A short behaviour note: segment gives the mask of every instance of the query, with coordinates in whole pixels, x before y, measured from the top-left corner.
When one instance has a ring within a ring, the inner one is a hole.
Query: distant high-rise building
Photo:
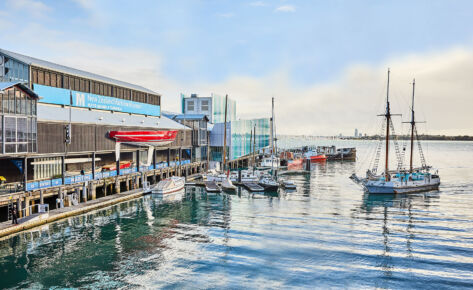
[[[358,129],[355,129],[354,137],[356,137],[354,138],[358,137]]]

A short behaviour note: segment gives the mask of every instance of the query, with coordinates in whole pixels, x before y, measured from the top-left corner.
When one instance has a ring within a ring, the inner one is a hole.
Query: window
[[[40,70],[38,72],[38,84],[43,85],[45,84],[45,79],[44,72]]]
[[[209,101],[207,100],[202,100],[201,105],[201,110],[204,111],[208,111],[209,109]]]
[[[194,111],[194,101],[192,100],[188,100],[187,103],[187,111]]]
[[[16,142],[16,118],[14,117],[9,117],[5,116],[4,118],[5,124],[5,142]]]
[[[69,89],[69,84],[70,80],[69,76],[65,75],[63,77],[63,88],[68,89]]]
[[[36,69],[32,69],[32,78],[33,78],[32,82],[34,83],[38,83],[38,70]]]

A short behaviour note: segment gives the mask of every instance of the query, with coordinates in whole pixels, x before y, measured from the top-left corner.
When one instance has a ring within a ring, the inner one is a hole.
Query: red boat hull
[[[325,162],[327,159],[326,155],[322,154],[320,155],[310,156],[311,163],[312,162]]]
[[[172,143],[175,139],[177,135],[177,130],[166,130],[164,131],[110,131],[108,134],[109,138],[113,139],[119,143],[124,143],[136,145],[149,146],[163,146]]]

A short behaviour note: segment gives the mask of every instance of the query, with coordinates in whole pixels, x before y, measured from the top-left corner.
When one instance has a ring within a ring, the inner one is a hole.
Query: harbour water
[[[187,188],[182,200],[167,202],[153,196],[149,196],[31,230],[0,241],[1,288],[85,287],[98,288],[280,288],[412,288],[473,288],[473,142],[426,142],[428,162],[438,167],[442,180],[440,191],[409,195],[367,195],[347,177],[360,167],[372,149],[371,142],[340,141],[338,146],[357,147],[359,161],[316,164],[310,174],[292,174],[287,176],[296,182],[298,189],[294,192],[281,192],[275,195],[251,194],[241,188],[236,195],[220,194],[207,195],[202,188]],[[334,142],[313,141],[314,144],[326,145]]]

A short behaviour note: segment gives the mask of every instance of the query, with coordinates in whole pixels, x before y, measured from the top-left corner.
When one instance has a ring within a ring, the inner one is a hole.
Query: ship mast
[[[223,151],[223,162],[222,166],[223,168],[223,172],[225,172],[226,162],[226,142],[227,136],[226,138],[227,128],[227,109],[228,93],[225,98],[225,109],[224,126],[224,134]]]
[[[411,135],[410,144],[411,148],[410,155],[410,173],[414,172],[413,171],[413,162],[414,140],[415,120],[414,105],[415,85],[415,79],[413,79],[412,96],[412,101],[411,114],[412,112],[411,119]]]
[[[390,71],[388,67],[387,91],[386,111],[385,115],[386,119],[386,144],[385,171],[385,175],[386,181],[390,181],[389,170],[389,136],[390,132],[389,132],[391,120],[391,116],[389,98],[389,91]]]

